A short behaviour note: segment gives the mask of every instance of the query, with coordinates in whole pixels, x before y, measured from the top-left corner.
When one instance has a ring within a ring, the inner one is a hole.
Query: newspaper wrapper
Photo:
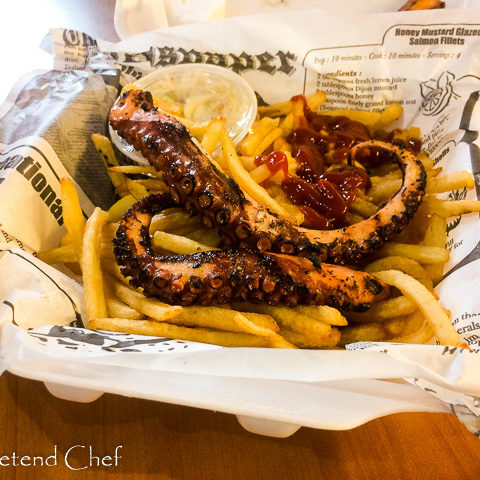
[[[54,71],[33,74],[14,88],[0,112],[0,220],[2,231],[0,262],[0,321],[3,325],[0,354],[0,367],[29,377],[147,398],[158,399],[325,428],[346,428],[385,414],[400,411],[441,411],[448,403],[471,430],[477,433],[480,410],[480,341],[480,261],[480,225],[478,213],[449,219],[447,247],[452,255],[437,290],[443,306],[451,311],[453,324],[472,351],[434,345],[403,345],[387,343],[365,343],[350,345],[346,351],[234,349],[159,338],[81,330],[82,288],[77,282],[37,260],[30,253],[55,246],[63,233],[58,178],[71,175],[80,189],[82,205],[87,216],[95,204],[106,207],[113,197],[103,168],[89,141],[89,133],[105,131],[107,113],[120,87],[159,67],[185,63],[209,63],[224,66],[243,76],[255,90],[260,104],[280,101],[302,92],[307,95],[323,89],[327,94],[326,108],[381,110],[394,101],[404,106],[404,114],[393,127],[420,126],[424,148],[445,173],[458,170],[473,171],[477,190],[449,192],[445,197],[476,200],[480,191],[479,175],[480,79],[480,12],[459,10],[411,13],[338,15],[324,11],[303,11],[233,18],[145,33],[116,44],[94,39],[80,32],[63,29],[53,30]],[[386,382],[379,379],[403,379],[412,385]],[[320,416],[336,420],[318,422]],[[339,416],[351,422],[340,423]]]

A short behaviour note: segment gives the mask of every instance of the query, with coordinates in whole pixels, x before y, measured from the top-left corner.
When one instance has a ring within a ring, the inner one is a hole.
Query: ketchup
[[[368,129],[365,125],[343,116],[335,117],[314,113],[309,109],[304,95],[299,95],[292,98],[292,102],[303,102],[303,112],[288,139],[292,149],[292,155],[297,163],[296,176],[289,175],[287,158],[283,152],[274,152],[267,156],[260,156],[255,159],[255,166],[265,164],[273,175],[280,171],[284,171],[284,178],[281,187],[291,202],[296,205],[304,215],[304,226],[316,229],[332,229],[344,226],[346,213],[349,205],[355,200],[358,191],[366,192],[371,185],[369,176],[364,169],[353,166],[340,166],[345,163],[353,146],[361,142],[371,139]],[[357,152],[355,160],[367,168],[377,166],[391,159],[391,154],[382,150],[373,148],[363,148]],[[420,149],[421,144],[412,139],[407,147],[417,153]],[[385,140],[391,140],[395,134],[394,130]],[[331,170],[331,166],[339,164],[339,168]],[[325,171],[328,166],[330,171]]]

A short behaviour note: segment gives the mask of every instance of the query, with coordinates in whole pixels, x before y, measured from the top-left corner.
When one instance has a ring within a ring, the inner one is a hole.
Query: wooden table
[[[232,415],[109,395],[89,404],[79,404],[60,400],[50,395],[41,383],[18,378],[8,373],[0,377],[0,463],[12,463],[12,454],[49,457],[57,449],[57,466],[51,466],[24,466],[0,466],[0,479],[101,479],[109,477],[120,479],[279,479],[455,479],[480,479],[480,442],[451,414],[399,414],[376,420],[350,431],[333,432],[303,428],[287,439],[277,439],[258,436],[246,432]],[[21,44],[23,49],[36,46],[40,33],[44,33],[53,25],[80,29],[94,36],[110,40],[117,40],[113,24],[114,0],[43,0],[18,0],[10,3],[3,16],[0,44],[8,56],[15,59],[15,49]],[[68,450],[74,446],[68,457],[71,467],[79,468],[89,463],[89,445],[93,450],[93,456],[104,458],[104,464],[114,463],[115,447],[119,455],[118,466],[97,466],[94,458],[92,467],[77,471],[68,468],[63,460]]]

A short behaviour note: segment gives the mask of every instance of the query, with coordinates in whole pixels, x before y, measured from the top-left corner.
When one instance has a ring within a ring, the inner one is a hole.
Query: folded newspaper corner
[[[405,345],[386,343],[361,343],[348,346],[346,351],[276,351],[233,349],[166,339],[80,329],[84,309],[82,284],[35,258],[35,252],[55,247],[64,233],[59,178],[71,176],[77,187],[85,217],[97,205],[107,209],[114,199],[109,179],[90,141],[90,133],[106,131],[106,118],[120,87],[159,67],[183,63],[210,63],[224,66],[242,75],[254,87],[259,99],[269,104],[303,92],[306,96],[323,89],[327,95],[327,108],[380,110],[395,101],[405,108],[398,126],[420,126],[424,148],[445,173],[463,168],[476,174],[476,190],[448,193],[455,198],[476,199],[480,193],[479,172],[480,79],[476,52],[480,49],[480,12],[444,11],[337,17],[327,12],[295,12],[232,18],[215,22],[215,28],[205,23],[145,34],[114,44],[94,39],[81,32],[63,29],[52,30],[55,70],[29,73],[13,88],[0,110],[0,320],[3,326],[0,347],[0,371],[9,370],[33,378],[77,385],[86,370],[101,376],[95,365],[115,367],[117,375],[103,379],[102,390],[121,393],[118,380],[135,368],[140,382],[145,372],[171,372],[243,379],[262,379],[270,384],[289,380],[289,389],[299,388],[297,402],[302,404],[301,384],[320,387],[321,382],[401,378],[445,402],[473,433],[480,434],[480,355],[480,305],[479,292],[480,223],[477,213],[448,220],[448,245],[451,255],[443,280],[436,289],[457,330],[472,351],[432,345]],[[146,396],[140,390],[124,394]],[[290,35],[273,34],[286,29]]]

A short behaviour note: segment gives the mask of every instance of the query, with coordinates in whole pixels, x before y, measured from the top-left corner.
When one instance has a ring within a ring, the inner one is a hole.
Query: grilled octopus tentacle
[[[290,224],[264,208],[247,200],[237,184],[217,169],[202,150],[191,138],[186,128],[176,120],[160,112],[154,107],[151,95],[147,92],[136,90],[126,92],[119,98],[110,113],[109,119],[112,126],[122,137],[140,151],[156,169],[164,171],[164,180],[175,203],[182,206],[192,215],[199,214],[205,227],[220,226],[222,240],[225,245],[304,256],[317,255],[321,261],[326,260],[336,263],[356,263],[379,248],[396,234],[400,232],[412,217],[421,202],[425,192],[426,174],[422,164],[410,151],[391,144],[373,140],[356,145],[351,152],[352,157],[361,148],[383,149],[392,153],[403,173],[403,185],[384,207],[371,217],[349,227],[335,230],[311,230]]]
[[[388,296],[389,287],[365,272],[357,272],[341,266],[322,264],[315,265],[305,258],[241,249],[204,252],[186,255],[162,256],[155,257],[152,251],[149,233],[149,227],[153,214],[174,205],[169,194],[154,194],[140,200],[132,206],[120,223],[114,242],[115,254],[125,276],[131,276],[131,284],[144,288],[145,294],[156,297],[168,303],[184,305],[199,304],[206,305],[248,300],[267,303],[271,305],[282,304],[293,306],[297,304],[328,305],[346,310],[365,311],[371,304]]]

